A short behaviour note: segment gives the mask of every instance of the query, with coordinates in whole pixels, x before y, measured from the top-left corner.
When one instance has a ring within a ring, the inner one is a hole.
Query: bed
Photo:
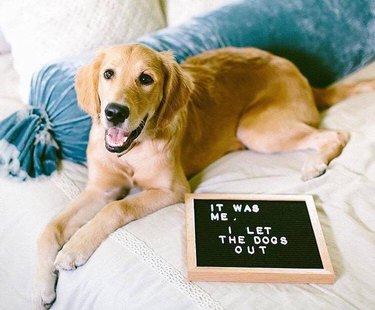
[[[266,155],[247,150],[228,154],[189,180],[193,191],[199,193],[313,194],[320,221],[337,279],[333,285],[298,284],[262,284],[191,282],[187,280],[185,217],[184,204],[172,205],[144,218],[129,224],[113,233],[98,249],[85,265],[74,271],[61,271],[57,288],[57,299],[52,309],[90,310],[95,309],[303,309],[370,309],[375,307],[375,274],[374,270],[375,254],[375,122],[375,92],[369,92],[346,100],[322,113],[322,127],[340,129],[350,132],[351,138],[343,153],[329,165],[328,171],[321,177],[305,182],[301,180],[300,172],[306,152],[298,152]],[[29,309],[31,303],[32,281],[36,256],[36,239],[46,223],[79,194],[85,186],[87,171],[85,166],[62,160],[58,171],[51,176],[23,182],[0,177],[0,310]],[[25,105],[20,98],[17,87],[19,80],[14,68],[11,53],[0,54],[0,120]],[[375,78],[375,63],[348,78],[353,79]]]
[[[300,177],[300,170],[305,154],[301,152],[266,155],[249,151],[242,151],[230,154],[217,161],[190,180],[194,192],[229,193],[308,194],[314,195],[319,217],[337,278],[335,285],[275,284],[193,283],[186,279],[185,209],[183,204],[173,205],[118,230],[107,239],[84,266],[72,272],[61,272],[57,288],[58,297],[53,309],[245,309],[256,308],[315,309],[319,308],[332,309],[370,308],[375,306],[375,276],[373,265],[375,258],[375,205],[373,199],[375,192],[375,91],[348,99],[323,113],[322,127],[343,129],[350,132],[351,139],[341,156],[332,162],[326,174],[314,180],[303,182]],[[63,160],[62,167],[52,177],[24,182],[0,178],[0,291],[1,309],[27,309],[30,304],[32,277],[35,264],[36,239],[44,225],[77,195],[84,187],[87,174],[86,167]],[[0,55],[1,73],[0,114],[2,118],[23,105],[16,93],[17,76],[12,68],[11,55]],[[375,77],[374,63],[351,78],[366,78]]]

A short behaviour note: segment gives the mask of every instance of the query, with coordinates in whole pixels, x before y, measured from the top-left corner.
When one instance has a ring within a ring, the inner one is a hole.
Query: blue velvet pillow
[[[264,49],[289,59],[295,63],[314,86],[326,86],[361,67],[373,59],[375,55],[375,4],[373,0],[340,1],[324,0],[241,0],[190,20],[180,26],[164,29],[156,33],[142,37],[138,41],[159,51],[172,49],[178,62],[204,51],[229,46],[241,47],[252,46]],[[26,111],[21,111],[0,122],[0,167],[3,173],[24,178],[51,174],[56,168],[58,158],[64,158],[80,163],[84,163],[90,125],[90,119],[78,108],[74,87],[74,78],[77,68],[90,60],[92,55],[81,57],[49,65],[36,74],[33,79],[30,97],[30,108]]]

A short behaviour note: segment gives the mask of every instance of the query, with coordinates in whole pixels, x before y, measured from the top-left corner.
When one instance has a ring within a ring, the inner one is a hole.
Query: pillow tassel
[[[0,123],[0,174],[4,176],[12,176],[24,180],[30,178],[34,178],[43,175],[50,175],[56,170],[59,153],[59,148],[52,134],[53,129],[46,113],[42,108],[29,107],[11,115]]]

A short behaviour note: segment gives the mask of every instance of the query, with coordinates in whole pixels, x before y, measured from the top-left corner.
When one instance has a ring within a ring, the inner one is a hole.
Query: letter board
[[[218,194],[186,194],[187,215],[188,279],[198,281],[268,282],[325,283],[333,283],[335,278],[312,196],[306,195],[240,195]]]

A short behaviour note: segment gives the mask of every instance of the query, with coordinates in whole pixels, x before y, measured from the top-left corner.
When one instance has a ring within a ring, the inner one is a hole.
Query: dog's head
[[[78,101],[81,107],[97,122],[104,127],[106,148],[110,151],[120,153],[125,151],[131,147],[133,143],[143,135],[147,135],[147,130],[161,129],[169,125],[177,113],[188,101],[192,86],[190,78],[182,70],[169,52],[158,52],[139,44],[119,46],[109,48],[101,51],[96,57],[91,64],[81,68],[77,73],[76,80],[76,88]]]

